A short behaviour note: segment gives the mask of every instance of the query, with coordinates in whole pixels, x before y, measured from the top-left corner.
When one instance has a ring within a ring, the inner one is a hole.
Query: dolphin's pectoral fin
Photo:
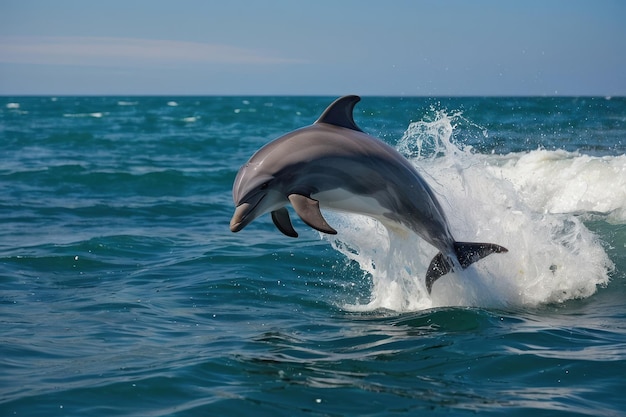
[[[425,282],[428,293],[430,294],[432,290],[432,286],[436,280],[445,275],[453,270],[453,268],[449,260],[440,252],[432,259],[432,260],[427,271]]]
[[[288,198],[299,217],[309,226],[321,232],[331,234],[337,234],[337,231],[330,226],[323,217],[320,210],[318,201],[299,194],[290,194]]]
[[[454,247],[455,253],[459,262],[460,266],[464,269],[468,267],[475,262],[493,253],[505,253],[509,251],[500,245],[485,243],[455,242]],[[430,264],[427,272],[425,281],[428,292],[431,293],[433,283],[439,278],[453,270],[453,264],[440,251],[433,259]]]
[[[290,237],[298,238],[298,233],[294,229],[290,219],[288,210],[284,207],[280,208],[271,212],[271,217],[276,227],[284,234]]]

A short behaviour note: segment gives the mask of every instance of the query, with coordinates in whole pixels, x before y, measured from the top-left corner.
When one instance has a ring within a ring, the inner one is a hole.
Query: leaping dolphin
[[[320,208],[362,214],[375,218],[388,228],[394,229],[402,226],[411,230],[439,250],[429,265],[425,280],[427,291],[431,292],[433,283],[442,276],[458,268],[463,269],[492,253],[508,252],[506,248],[495,244],[458,242],[453,238],[443,210],[429,186],[408,160],[392,147],[362,131],[353,120],[353,110],[360,97],[352,95],[342,97],[333,102],[313,125],[290,132],[259,149],[239,171],[233,185],[233,198],[236,208],[230,223],[230,231],[237,232],[264,213],[269,212],[276,227],[287,236],[298,237],[292,225],[286,205],[290,203],[300,218],[311,227],[323,233],[337,234],[323,217]]]

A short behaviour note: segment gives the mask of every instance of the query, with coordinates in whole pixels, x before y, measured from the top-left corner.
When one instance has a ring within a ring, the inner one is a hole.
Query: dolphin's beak
[[[237,232],[241,230],[250,222],[245,220],[247,216],[253,208],[250,203],[243,203],[236,207],[236,208],[232,218],[230,222],[230,230],[233,232]]]

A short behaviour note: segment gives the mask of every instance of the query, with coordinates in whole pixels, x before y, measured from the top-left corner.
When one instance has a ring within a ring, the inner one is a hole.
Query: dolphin
[[[453,237],[444,212],[434,193],[409,161],[391,146],[367,134],[357,126],[353,118],[353,109],[361,97],[350,95],[336,99],[312,125],[290,132],[260,148],[238,172],[232,190],[235,209],[230,225],[231,232],[238,232],[255,219],[269,211],[274,224],[284,234],[291,237],[299,236],[293,227],[286,205],[290,204],[303,222],[322,233],[337,234],[323,217],[320,208],[361,214],[377,219],[389,230],[409,229],[440,251],[429,264],[425,280],[426,289],[431,293],[433,284],[440,277],[452,271],[465,268],[490,254],[507,252],[507,248],[491,243],[457,242]]]

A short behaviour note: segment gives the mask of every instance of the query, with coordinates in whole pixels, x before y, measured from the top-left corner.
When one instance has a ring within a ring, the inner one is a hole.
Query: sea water
[[[238,169],[258,148],[285,133],[313,122],[334,97],[1,97],[0,102],[0,326],[0,410],[2,415],[154,415],[355,415],[471,414],[616,416],[625,414],[626,328],[626,99],[617,97],[545,98],[436,98],[364,97],[355,109],[355,120],[366,132],[398,148],[425,178],[442,205],[456,240],[498,243],[510,249],[438,280],[429,295],[424,286],[425,269],[437,251],[414,234],[388,230],[370,218],[350,214],[324,213],[337,236],[321,236],[292,215],[300,239],[283,236],[265,215],[235,235],[227,229],[233,210],[231,186]]]

